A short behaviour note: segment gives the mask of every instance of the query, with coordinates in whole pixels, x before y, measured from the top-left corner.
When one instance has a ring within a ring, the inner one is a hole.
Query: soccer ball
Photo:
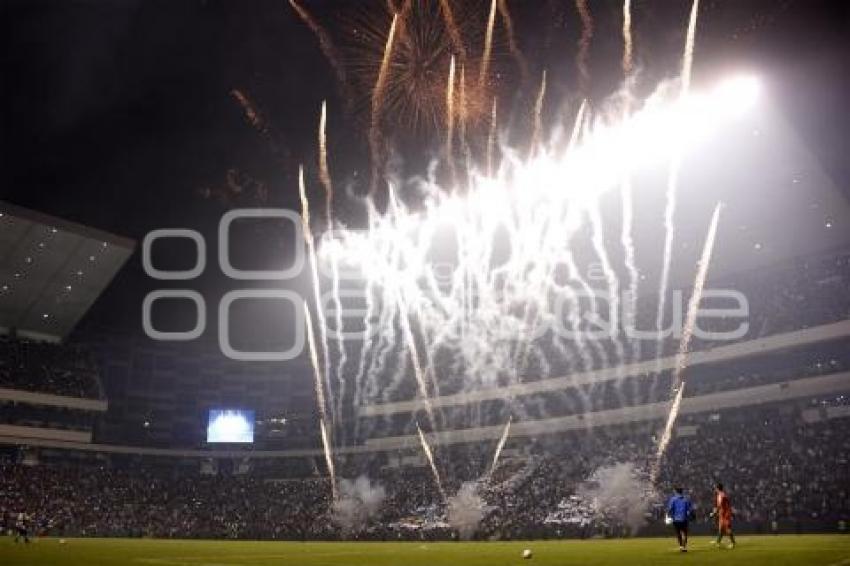
[[[532,551],[529,549],[524,549],[522,553],[522,558],[525,559],[531,559],[533,555]]]
[[[59,544],[66,544],[66,540],[64,538],[60,538],[62,539],[59,539]]]

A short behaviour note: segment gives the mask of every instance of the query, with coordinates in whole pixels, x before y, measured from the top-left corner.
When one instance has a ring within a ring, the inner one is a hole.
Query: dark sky
[[[332,122],[329,130],[332,167],[339,184],[355,180],[366,168],[364,131],[356,117],[341,117],[340,89],[312,34],[284,0],[219,1],[181,0],[18,0],[2,0],[2,199],[139,240],[151,229],[175,226],[196,228],[214,239],[216,221],[227,208],[268,204],[298,209],[295,177],[298,161],[315,162],[315,124],[322,99],[330,100]],[[841,190],[850,195],[847,95],[850,91],[850,25],[847,2],[819,0],[702,0],[694,80],[730,68],[743,67],[770,73],[780,109]],[[550,73],[553,97],[575,95],[575,48],[581,29],[572,1],[566,0],[511,0],[518,40],[535,76],[545,67]],[[647,83],[673,74],[678,63],[690,1],[633,0],[637,59]],[[619,1],[590,0],[596,22],[591,54],[592,96],[601,100],[619,83]],[[343,32],[351,10],[362,15],[384,4],[380,2],[302,0],[336,37]],[[92,316],[116,323],[111,305],[121,301],[140,303],[138,256],[125,269]],[[251,95],[269,127],[264,136],[249,125],[231,93],[234,88]],[[526,100],[534,90],[506,82],[507,100]],[[240,195],[228,190],[228,179],[244,188]]]

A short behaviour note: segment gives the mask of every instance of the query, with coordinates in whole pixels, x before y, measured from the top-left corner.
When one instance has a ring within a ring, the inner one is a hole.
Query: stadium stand
[[[206,345],[151,344],[110,333],[78,332],[68,346],[17,339],[4,339],[6,378],[15,395],[38,395],[3,412],[0,515],[7,524],[22,509],[36,518],[40,531],[57,535],[280,539],[448,539],[456,536],[414,432],[418,402],[405,397],[366,407],[340,425],[361,431],[335,449],[339,478],[366,476],[388,492],[379,513],[353,528],[335,523],[331,507],[331,488],[318,436],[307,364],[292,364],[284,377],[273,364],[247,367],[204,354]],[[752,302],[751,332],[741,340],[723,345],[696,344],[676,435],[654,486],[648,485],[648,472],[661,423],[669,406],[670,360],[646,354],[619,368],[580,368],[564,378],[529,380],[513,391],[483,389],[459,398],[448,392],[433,402],[452,426],[428,433],[448,495],[488,474],[496,441],[509,414],[516,417],[500,464],[479,488],[485,504],[477,538],[573,537],[616,536],[636,533],[620,516],[594,510],[585,492],[596,470],[627,463],[631,480],[650,497],[637,533],[651,533],[660,527],[660,503],[675,484],[687,485],[697,503],[698,529],[709,529],[710,484],[719,479],[729,486],[741,532],[833,532],[850,517],[850,441],[843,432],[850,416],[850,315],[847,250],[830,254],[783,264],[761,278],[757,272],[738,276]],[[213,448],[203,442],[205,410],[227,402],[257,408],[258,441],[250,447]],[[522,401],[522,411],[503,400],[508,393]]]
[[[90,354],[78,348],[59,344],[0,336],[0,388],[22,390],[61,396],[99,399],[104,398],[95,362]]]
[[[337,538],[344,534],[329,515],[330,485],[323,478],[281,479],[261,472],[200,475],[197,466],[176,466],[130,458],[84,457],[70,466],[67,455],[35,467],[15,463],[10,456],[2,465],[0,492],[5,517],[23,508],[38,517],[45,532],[60,535],[306,539]],[[779,403],[748,411],[724,411],[689,420],[690,434],[677,439],[667,459],[659,487],[663,495],[676,483],[691,486],[701,520],[708,512],[712,482],[721,479],[730,487],[741,530],[797,532],[833,529],[850,514],[850,493],[847,478],[850,441],[842,431],[846,421],[835,417],[806,423],[806,409],[850,408],[850,398],[841,396],[802,403]],[[645,462],[652,449],[650,428],[618,427],[578,432],[529,443],[522,458],[506,459],[482,493],[488,508],[478,536],[504,538],[614,535],[626,533],[624,524],[590,516],[586,502],[576,501],[576,489],[598,467],[619,462]],[[374,480],[389,491],[382,513],[353,534],[359,538],[451,538],[433,481],[424,466],[374,469]],[[486,466],[487,451],[463,445],[438,456],[445,463],[450,493],[464,481],[479,478]],[[770,460],[760,456],[765,446],[773,454]],[[658,506],[648,510],[650,520],[658,514]]]

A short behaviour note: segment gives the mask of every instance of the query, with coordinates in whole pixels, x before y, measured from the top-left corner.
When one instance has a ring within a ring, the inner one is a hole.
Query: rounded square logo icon
[[[242,361],[285,361],[293,359],[299,356],[303,350],[305,342],[305,320],[302,307],[303,299],[295,292],[277,289],[244,289],[227,292],[222,298],[219,307],[219,343],[222,353],[230,359]],[[244,351],[235,349],[232,345],[230,337],[230,313],[232,304],[236,301],[249,299],[275,299],[289,301],[294,307],[293,327],[294,331],[294,341],[291,347],[283,351],[271,352]]]
[[[143,301],[143,327],[146,335],[155,340],[166,341],[188,341],[200,337],[206,328],[206,306],[204,298],[197,291],[183,289],[175,290],[156,290],[147,294]],[[158,299],[189,299],[195,304],[197,315],[195,327],[190,331],[169,332],[156,330],[152,325],[151,314],[153,305]]]
[[[219,247],[218,251],[220,267],[225,275],[233,279],[244,280],[284,280],[293,278],[301,272],[304,264],[304,253],[302,224],[301,217],[296,213],[290,210],[277,208],[255,208],[251,209],[238,209],[227,212],[219,222]],[[295,232],[292,240],[295,246],[293,263],[288,267],[280,270],[244,270],[235,268],[232,264],[230,258],[230,227],[233,221],[242,218],[280,218],[292,223]]]

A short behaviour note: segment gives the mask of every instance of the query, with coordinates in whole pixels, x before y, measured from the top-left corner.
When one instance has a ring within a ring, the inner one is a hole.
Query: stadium
[[[12,565],[295,565],[694,564],[850,565],[850,171],[847,167],[847,9],[838,1],[365,0],[8,2],[4,67],[4,184],[0,209],[0,563]]]

